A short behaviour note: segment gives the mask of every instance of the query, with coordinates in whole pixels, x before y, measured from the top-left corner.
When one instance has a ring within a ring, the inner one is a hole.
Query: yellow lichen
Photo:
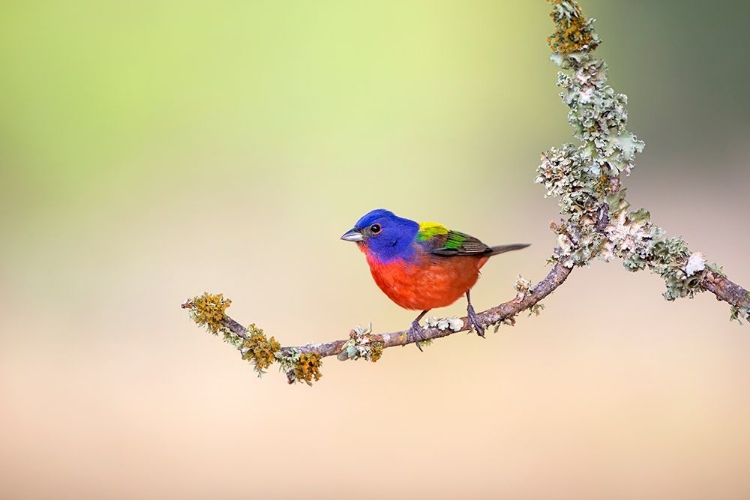
[[[297,381],[303,381],[312,386],[312,381],[318,381],[321,377],[320,368],[322,364],[321,355],[315,351],[308,353],[304,353],[299,356],[299,360],[294,364],[294,379]]]
[[[257,328],[255,324],[251,324],[247,329],[247,334],[248,338],[242,344],[243,359],[253,362],[255,370],[260,374],[272,364],[276,359],[275,355],[281,348],[280,343],[273,337],[268,339],[261,328]]]
[[[226,317],[225,311],[231,304],[231,299],[224,299],[223,294],[210,294],[207,292],[202,295],[193,298],[190,302],[192,305],[191,317],[199,326],[206,326],[209,332],[215,335],[220,331],[224,331],[225,328],[222,322]]]
[[[588,21],[583,15],[580,6],[575,2],[568,0],[547,0],[551,3],[556,4],[556,8],[550,15],[555,22],[556,30],[554,34],[547,38],[547,42],[555,53],[562,55],[580,51],[591,46],[595,39]]]
[[[604,195],[608,193],[611,188],[611,182],[610,177],[603,173],[599,176],[598,180],[594,186],[594,188],[599,194]]]
[[[382,355],[384,350],[384,343],[381,341],[372,341],[370,345],[370,356],[369,360],[372,362],[378,361]]]

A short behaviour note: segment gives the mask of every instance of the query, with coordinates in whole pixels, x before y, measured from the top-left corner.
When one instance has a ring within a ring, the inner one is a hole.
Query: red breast
[[[416,263],[408,263],[401,259],[395,259],[387,263],[382,263],[365,251],[372,276],[379,287],[390,299],[403,308],[415,310],[426,310],[450,305],[472,288],[478,279],[480,268],[488,261],[488,256],[465,256],[443,257],[429,254],[419,257]]]

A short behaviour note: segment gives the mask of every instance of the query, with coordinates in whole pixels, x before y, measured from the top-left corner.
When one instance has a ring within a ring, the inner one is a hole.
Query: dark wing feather
[[[432,254],[444,256],[477,255],[492,254],[492,249],[476,238],[456,231],[448,231],[448,234],[436,236],[433,240],[438,246],[430,251]]]

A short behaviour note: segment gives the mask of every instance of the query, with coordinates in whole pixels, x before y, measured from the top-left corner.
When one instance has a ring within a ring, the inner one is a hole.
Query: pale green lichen
[[[539,316],[541,312],[545,308],[544,304],[540,303],[537,303],[529,308],[529,316],[530,318],[533,314],[535,316]]]
[[[645,144],[627,130],[627,97],[614,91],[607,83],[607,65],[594,57],[592,53],[599,43],[590,20],[586,20],[576,2],[568,0],[554,0],[553,18],[557,29],[549,41],[555,54],[552,59],[564,70],[557,76],[563,102],[569,107],[568,120],[574,130],[573,135],[582,142],[578,148],[569,143],[543,154],[536,181],[545,186],[547,196],[559,197],[563,221],[550,226],[557,235],[558,249],[551,259],[569,267],[587,265],[596,257],[605,259],[620,258],[628,270],[635,271],[647,268],[661,276],[666,284],[665,298],[670,301],[680,297],[690,297],[702,290],[701,283],[706,271],[705,259],[701,256],[692,257],[682,238],[667,238],[663,230],[651,222],[650,215],[645,209],[629,211],[630,205],[626,199],[626,190],[621,187],[621,174],[629,175],[633,168],[635,155],[643,150]]]
[[[742,325],[742,319],[744,319],[750,323],[750,307],[740,307],[732,305],[730,308],[730,321],[736,321]],[[748,293],[748,298],[750,298],[750,293]]]
[[[515,321],[515,316],[509,316],[504,318],[500,321],[494,322],[491,324],[494,328],[494,332],[496,333],[498,332],[501,325],[514,326],[515,326],[516,320]]]
[[[707,266],[706,260],[704,255],[700,252],[694,252],[689,256],[688,261],[684,269],[685,272],[688,277],[692,276],[697,273],[705,270]]]
[[[648,268],[653,272],[661,276],[667,288],[663,295],[668,301],[683,297],[692,297],[702,290],[701,284],[706,272],[705,258],[700,254],[691,254],[683,239],[676,237],[667,237],[662,229],[651,224],[649,212],[642,210],[620,213],[615,221],[604,229],[609,237],[603,257],[607,260],[615,256],[622,259],[624,267],[630,271],[636,271]]]
[[[223,340],[239,350],[241,350],[246,339],[228,329],[224,329],[222,333],[223,333]]]
[[[336,358],[343,361],[348,360],[364,359],[368,361],[375,362],[381,358],[384,348],[384,342],[372,334],[372,326],[370,323],[366,328],[358,324],[350,333],[350,338],[344,345],[341,351]]]
[[[295,366],[299,360],[301,354],[297,348],[289,348],[281,351],[277,351],[275,354],[276,361],[279,363],[279,370],[286,373],[293,372]]]
[[[524,278],[519,274],[516,279],[514,283],[514,288],[517,293],[521,298],[525,297],[529,293],[533,293],[533,289],[532,282],[529,280]]]
[[[600,176],[591,173],[587,168],[587,162],[571,144],[566,144],[561,149],[553,148],[542,156],[542,162],[537,171],[535,182],[545,185],[546,195],[560,198],[561,213],[568,218],[561,224],[554,224],[550,227],[557,235],[557,243],[560,250],[553,258],[568,267],[585,265],[600,252],[604,239],[596,226],[603,205],[597,187]]]
[[[461,331],[464,327],[464,323],[462,319],[454,317],[448,318],[443,318],[429,317],[425,320],[428,327],[432,328],[436,328],[442,331],[450,329],[455,332]]]
[[[524,278],[519,274],[514,284],[514,289],[516,290],[518,299],[523,300],[528,295],[534,293],[534,289],[530,280]],[[544,308],[544,304],[537,303],[529,307],[529,317],[533,316],[538,316]]]
[[[725,277],[727,276],[724,272],[722,267],[715,263],[709,263],[705,265],[709,270],[710,271],[720,276]],[[750,293],[749,291],[748,296],[750,299]]]
[[[418,342],[418,345],[423,348],[426,347],[431,346],[433,343],[433,339],[427,339]]]
[[[552,59],[570,73],[562,72],[558,73],[558,84],[562,89],[561,98],[569,108],[568,119],[574,130],[574,136],[582,142],[578,148],[569,143],[543,154],[536,181],[544,185],[547,191],[546,195],[560,198],[561,214],[567,217],[563,223],[553,225],[552,229],[558,236],[559,252],[552,258],[569,267],[585,265],[604,251],[606,240],[601,230],[608,218],[627,207],[620,185],[620,174],[631,172],[634,155],[643,149],[643,143],[627,130],[626,96],[616,93],[607,83],[607,68],[603,62],[594,58],[592,54],[598,43],[591,21],[584,18],[579,6],[574,1],[554,1],[553,17],[557,30],[552,40],[560,40],[560,33],[566,33],[574,26],[583,27],[591,40],[573,48],[560,42],[550,43],[557,56]]]

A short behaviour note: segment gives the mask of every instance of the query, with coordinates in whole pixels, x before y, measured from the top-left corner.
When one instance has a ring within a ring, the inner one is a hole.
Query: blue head
[[[368,213],[358,220],[353,228],[342,236],[341,239],[355,242],[367,252],[376,257],[379,262],[387,262],[397,258],[407,259],[414,254],[413,244],[419,228],[419,223],[396,216],[392,212],[382,209],[377,209]]]

